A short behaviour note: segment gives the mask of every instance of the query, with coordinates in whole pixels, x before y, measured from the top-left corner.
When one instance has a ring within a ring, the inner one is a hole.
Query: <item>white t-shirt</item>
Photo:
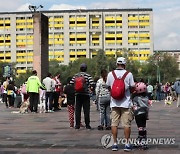
[[[111,97],[111,101],[110,105],[111,109],[113,107],[117,107],[130,108],[132,106],[132,102],[130,96],[130,87],[134,87],[135,85],[133,76],[131,72],[129,72],[126,77],[124,81],[125,83],[125,87],[126,91],[125,92],[125,96],[122,100],[118,100],[114,99]],[[114,78],[112,74],[112,72],[111,72],[109,73],[108,74],[106,84],[112,88],[113,82],[114,82]],[[125,74],[126,70],[115,70],[115,73],[118,79],[120,76],[120,78]]]

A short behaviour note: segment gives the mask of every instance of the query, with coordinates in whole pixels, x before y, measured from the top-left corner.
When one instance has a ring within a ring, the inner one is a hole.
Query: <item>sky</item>
[[[43,5],[42,11],[45,10],[59,10],[80,9],[103,9],[114,8],[118,9],[131,8],[152,8],[153,10],[153,20],[154,50],[180,50],[180,0],[97,0],[42,0],[0,0],[0,12],[8,12],[25,11],[29,11],[28,6],[31,5],[40,6],[38,5]]]

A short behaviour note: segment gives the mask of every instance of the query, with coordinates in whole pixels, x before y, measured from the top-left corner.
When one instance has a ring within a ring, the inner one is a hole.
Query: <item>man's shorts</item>
[[[133,119],[133,114],[132,109],[128,108],[117,107],[113,107],[112,110],[111,115],[112,121],[111,126],[119,126],[120,120],[122,125],[124,127],[131,127],[131,122]]]

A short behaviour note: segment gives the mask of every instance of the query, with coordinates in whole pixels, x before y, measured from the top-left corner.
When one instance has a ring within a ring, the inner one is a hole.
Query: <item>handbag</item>
[[[102,104],[110,104],[110,96],[109,95],[107,96],[99,97],[99,103]]]

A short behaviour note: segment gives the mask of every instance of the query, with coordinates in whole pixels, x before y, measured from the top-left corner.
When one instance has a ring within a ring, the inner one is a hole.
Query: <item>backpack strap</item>
[[[127,70],[121,79],[124,80],[129,72]]]
[[[113,69],[112,74],[115,80],[117,79],[117,77]]]
[[[122,77],[121,79],[124,80],[129,72],[127,70]],[[113,69],[112,74],[115,80],[116,78],[117,80],[117,77],[114,71]]]

